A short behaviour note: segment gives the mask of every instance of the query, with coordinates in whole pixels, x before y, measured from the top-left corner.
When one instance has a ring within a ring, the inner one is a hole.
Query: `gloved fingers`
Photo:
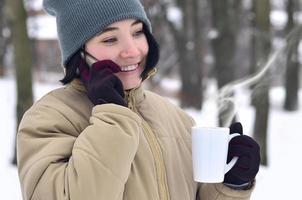
[[[239,136],[232,138],[230,142],[229,143],[229,151],[235,152],[239,151],[241,151],[243,153],[245,153],[245,151],[248,151],[252,149],[257,149],[259,150],[260,148],[257,142],[252,138],[246,135],[241,135],[243,136]]]
[[[236,174],[238,174],[238,176],[244,177],[248,176],[254,178],[257,173],[259,169],[260,161],[260,148],[259,146],[251,137],[243,135],[244,136],[240,136],[233,138],[234,140],[230,142],[229,147],[228,158],[228,162],[235,156],[239,157],[235,165],[230,171],[236,171]]]
[[[84,59],[81,59],[81,61],[78,68],[79,68],[81,79],[85,82],[89,81],[93,77],[104,78],[104,77],[114,73],[116,73],[120,71],[120,67],[115,63],[111,60],[105,60],[99,61],[93,64],[92,63],[91,70],[88,66]]]
[[[115,76],[114,73],[120,71],[120,67],[112,61],[110,60],[105,60],[94,63],[90,69],[84,60],[82,60],[79,66],[80,75],[82,80],[86,86],[86,88],[94,89],[90,87],[92,87],[92,84],[94,88],[98,88],[102,85],[107,82],[109,82],[108,84],[112,86],[112,88],[116,81],[112,82],[113,80],[110,79],[114,78],[115,80]]]
[[[260,156],[260,147],[251,137],[244,135],[241,136],[235,137],[230,141],[229,145],[228,154],[228,158],[227,160],[229,161],[235,156],[239,157],[243,156],[247,156],[251,158],[252,159],[257,158],[257,160]]]
[[[233,169],[237,168],[236,170],[241,172],[245,172],[249,170],[250,168],[250,166],[251,160],[249,156],[241,156],[237,161],[234,166],[233,168],[235,168]]]
[[[242,157],[246,157],[250,158],[253,156],[251,155],[253,150],[248,147],[239,145],[234,145],[236,146],[229,146],[228,154],[227,158],[227,162],[230,162],[233,157],[239,157],[239,159],[238,160],[242,158]]]
[[[113,103],[127,107],[127,104],[123,97],[125,96],[123,95],[122,97],[120,92],[119,94],[119,92],[115,90],[114,92],[116,97],[120,97],[118,98],[111,99],[113,100],[110,102],[114,102]]]
[[[233,137],[229,143],[228,155],[227,162],[228,162],[235,156],[239,157],[233,168],[225,175],[224,183],[228,183],[238,185],[245,183],[251,182],[255,177],[259,170],[260,162],[260,148],[256,141],[252,138],[248,136],[242,134],[243,132],[241,123],[235,123],[230,126],[230,134],[237,133],[241,134],[241,136]]]
[[[127,105],[126,101],[124,99],[119,93],[118,91],[114,90],[110,89],[112,90],[106,90],[106,95],[102,96],[102,98],[97,101],[101,104],[106,103],[112,103],[124,106],[126,107]]]
[[[123,85],[121,81],[117,76],[113,75],[115,77],[112,77],[114,85],[113,86],[114,88],[118,93],[120,95],[124,98],[125,94],[124,95],[124,90]]]
[[[245,156],[241,157],[240,157],[234,166],[227,174],[228,174],[239,179],[243,182],[249,182],[254,179],[259,170],[259,163],[254,163],[249,157]]]
[[[97,62],[92,65],[92,70],[95,71],[99,71],[105,69],[110,69],[108,70],[112,72],[110,73],[116,73],[120,71],[120,67],[115,63],[111,60],[102,60]]]
[[[80,78],[81,76],[82,81],[84,81],[85,85],[88,81],[90,76],[89,69],[89,68],[86,63],[83,59],[81,59],[79,64],[78,67],[80,74]]]
[[[89,81],[92,82],[98,82],[102,83],[106,82],[111,79],[114,75],[111,70],[107,68],[104,68],[101,70],[92,69],[90,72],[90,77]]]
[[[240,122],[236,122],[236,123],[231,124],[230,129],[230,134],[237,133],[241,134],[242,136],[243,134],[243,128],[241,123]]]
[[[124,92],[123,85],[120,79],[114,74],[120,71],[120,67],[117,64],[110,60],[102,60],[104,61],[99,61],[95,63],[89,68],[86,63],[79,68],[81,74],[82,71],[81,78],[87,90],[87,94],[89,98],[94,105],[108,103],[113,103],[121,105],[126,107],[126,102],[124,99]],[[82,77],[86,77],[84,79]]]
[[[123,96],[124,92],[123,85],[121,81],[117,76],[112,73],[110,69],[104,69],[102,70],[97,72],[97,75],[92,75],[98,79],[102,79],[102,81],[98,81],[101,83],[99,84],[103,84],[106,83],[110,88],[114,88],[115,89]]]
[[[113,87],[117,84],[120,86],[120,80],[113,74],[116,72],[120,71],[120,70],[119,66],[112,61],[110,60],[103,60],[105,61],[101,61],[94,63],[90,72],[90,81],[102,83],[109,82],[109,85]],[[95,81],[92,79],[96,79]]]
[[[88,88],[88,93],[93,96],[96,96],[94,99],[100,99],[96,97],[99,96],[103,97],[104,102],[101,102],[101,100],[98,100],[97,104],[110,103],[115,103],[121,105],[126,106],[126,101],[122,98],[124,98],[124,92],[123,85],[121,81],[117,76],[112,73],[110,69],[104,68],[103,69],[94,73],[89,81]]]
[[[238,178],[246,177],[250,170],[250,159],[248,157],[244,156],[242,157],[239,158],[241,159],[238,159],[236,163],[233,167],[228,173],[228,174],[232,174],[234,176]]]
[[[260,163],[260,152],[256,149],[257,150],[253,150],[249,151],[248,149],[242,149],[244,148],[240,149],[239,150],[239,151],[236,150],[232,152],[232,151],[228,153],[227,162],[229,162],[231,161],[233,157],[238,157],[238,160],[245,159],[249,159],[251,162],[256,163]]]

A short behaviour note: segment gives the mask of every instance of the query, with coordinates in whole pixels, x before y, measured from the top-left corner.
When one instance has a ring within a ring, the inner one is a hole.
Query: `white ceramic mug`
[[[193,172],[194,180],[198,182],[211,183],[218,183],[223,182],[225,173],[227,173],[235,164],[239,157],[234,157],[227,165],[228,144],[233,137],[241,135],[237,133],[229,135],[229,128],[216,127],[212,128],[198,127],[192,127],[192,150],[193,168]]]

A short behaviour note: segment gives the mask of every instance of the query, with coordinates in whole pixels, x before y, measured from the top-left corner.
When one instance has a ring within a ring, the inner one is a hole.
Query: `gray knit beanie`
[[[58,34],[62,57],[62,63],[64,67],[73,54],[77,52],[87,41],[112,23],[126,19],[137,19],[143,22],[151,33],[151,24],[147,17],[143,7],[139,0],[43,0],[43,6],[46,12],[56,17],[57,30]]]

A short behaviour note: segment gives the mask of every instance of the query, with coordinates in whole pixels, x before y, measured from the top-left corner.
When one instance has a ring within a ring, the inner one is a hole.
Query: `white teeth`
[[[135,70],[138,66],[138,64],[134,64],[136,65],[132,65],[121,67],[121,71],[125,72],[130,71],[131,71]]]

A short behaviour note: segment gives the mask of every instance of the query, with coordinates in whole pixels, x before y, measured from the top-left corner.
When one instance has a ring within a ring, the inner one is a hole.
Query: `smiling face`
[[[146,37],[143,31],[143,24],[139,21],[132,19],[117,22],[112,24],[105,29],[98,35],[88,41],[85,45],[86,51],[94,57],[99,60],[111,60],[120,66],[121,70],[122,71],[115,74],[122,82],[125,90],[131,89],[137,87],[141,84],[142,79],[140,76],[144,68],[147,54],[149,49]]]

